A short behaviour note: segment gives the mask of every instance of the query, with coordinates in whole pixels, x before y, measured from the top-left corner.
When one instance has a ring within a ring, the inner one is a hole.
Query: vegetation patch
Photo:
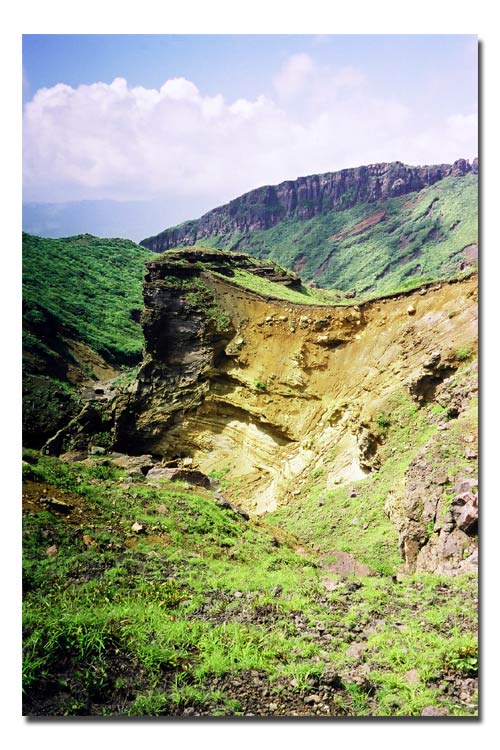
[[[152,255],[146,249],[128,240],[120,239],[101,239],[88,234],[59,239],[49,239],[23,234],[23,326],[26,331],[38,330],[37,325],[45,315],[51,316],[78,339],[84,342],[110,362],[121,364],[135,364],[141,356],[143,344],[142,332],[134,311],[142,309],[142,287],[145,269],[144,262]],[[44,347],[43,335],[33,336],[25,342],[29,348]]]
[[[433,576],[409,578],[396,584],[391,577],[339,578],[333,590],[325,590],[323,562],[316,552],[298,556],[294,537],[277,533],[263,521],[247,522],[231,510],[218,506],[211,492],[173,482],[157,490],[141,480],[130,482],[103,457],[73,465],[29,451],[25,453],[23,501],[24,506],[23,567],[24,597],[24,712],[33,715],[299,715],[418,715],[427,704],[443,706],[453,715],[475,714],[475,622],[470,600],[475,596],[474,580],[464,577],[444,581]],[[417,669],[419,681],[409,682],[408,672]],[[137,521],[143,530],[133,531]]]
[[[317,281],[321,287],[346,291],[352,290],[369,295],[380,295],[408,289],[436,279],[450,277],[458,272],[466,247],[478,242],[477,175],[471,173],[463,177],[448,177],[414,194],[368,204],[362,203],[352,206],[348,198],[342,209],[325,212],[308,220],[289,218],[268,229],[233,233],[203,239],[203,244],[223,249],[236,249],[290,268],[300,268],[302,279]],[[370,224],[360,233],[350,231],[381,210],[385,211],[384,221]]]

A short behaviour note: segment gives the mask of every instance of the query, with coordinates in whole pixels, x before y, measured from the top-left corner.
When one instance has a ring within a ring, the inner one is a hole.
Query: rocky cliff
[[[233,232],[245,232],[268,229],[288,218],[309,219],[329,211],[346,209],[361,203],[370,203],[400,196],[420,190],[450,176],[463,176],[471,172],[478,174],[478,162],[476,158],[471,165],[466,159],[459,159],[452,164],[413,167],[397,162],[376,164],[317,175],[301,177],[294,181],[287,181],[275,186],[265,186],[249,192],[207,213],[198,220],[186,222],[176,227],[170,228],[155,236],[143,240],[140,244],[155,252],[162,252],[174,247],[191,245],[214,235],[227,235]]]
[[[86,450],[93,433],[109,434],[114,449],[127,454],[146,454],[171,466],[187,466],[220,482],[226,499],[254,516],[276,514],[277,523],[327,554],[347,556],[355,569],[386,570],[400,558],[406,572],[423,571],[451,574],[475,571],[477,560],[477,276],[425,285],[418,290],[356,304],[328,305],[298,303],[277,298],[297,282],[297,277],[249,258],[211,249],[170,252],[147,264],[142,321],[146,345],[143,364],[130,388],[100,409],[93,402],[48,444],[49,451]],[[237,265],[255,278],[273,278],[274,299],[241,285]]]
[[[145,361],[129,394],[114,407],[115,447],[123,452],[146,453],[183,463],[224,480],[224,494],[254,515],[292,508],[308,516],[309,530],[316,527],[315,513],[332,522],[319,547],[335,544],[335,529],[352,522],[361,551],[376,524],[380,525],[382,547],[393,534],[407,571],[424,570],[452,573],[476,569],[477,499],[474,475],[477,456],[477,372],[475,362],[477,342],[477,276],[458,282],[429,285],[415,292],[351,306],[300,305],[264,297],[235,284],[222,270],[228,262],[226,252],[189,250],[187,254],[172,253],[148,264],[143,322],[146,345]]]

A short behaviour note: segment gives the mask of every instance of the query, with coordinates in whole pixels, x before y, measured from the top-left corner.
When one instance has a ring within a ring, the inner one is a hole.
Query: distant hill
[[[24,232],[41,237],[56,238],[73,236],[83,233],[88,233],[102,238],[115,237],[127,238],[137,242],[149,232],[162,229],[169,222],[177,222],[207,208],[207,202],[191,202],[188,212],[183,199],[170,197],[161,199],[138,201],[88,200],[52,203],[28,202],[23,203],[22,227]]]
[[[259,188],[207,213],[198,220],[184,223],[142,241],[142,245],[157,253],[171,248],[196,244],[246,252],[297,271],[306,281],[314,281],[327,288],[383,293],[415,283],[415,278],[429,279],[451,275],[476,261],[478,236],[478,163],[460,159],[451,165],[412,167],[400,163],[380,164],[307,177],[273,186]]]

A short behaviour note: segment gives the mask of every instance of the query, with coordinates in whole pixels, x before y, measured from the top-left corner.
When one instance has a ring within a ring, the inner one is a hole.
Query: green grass
[[[459,715],[475,712],[440,693],[442,675],[473,676],[477,667],[474,613],[469,600],[476,594],[473,578],[441,579],[435,576],[413,577],[395,585],[387,576],[360,579],[357,587],[340,578],[334,591],[327,593],[321,581],[324,573],[314,552],[305,558],[296,554],[284,531],[277,547],[275,531],[262,522],[245,522],[235,514],[218,506],[210,493],[175,482],[156,490],[141,480],[125,484],[122,472],[98,457],[91,466],[68,464],[27,450],[24,476],[45,495],[64,490],[74,510],[66,517],[46,509],[32,509],[25,514],[23,538],[24,632],[23,685],[27,710],[33,713],[151,716],[182,713],[186,708],[213,716],[245,713],[244,701],[228,688],[232,679],[248,680],[250,675],[259,675],[270,695],[302,701],[325,672],[333,670],[342,677],[329,705],[334,713],[354,715],[413,715],[429,704],[444,705]],[[345,651],[357,639],[356,628],[376,627],[367,638],[363,659],[369,683],[361,686],[348,675],[357,664]],[[420,674],[418,686],[408,685],[404,674],[415,667]],[[376,537],[368,545],[370,561],[376,563]],[[131,531],[135,520],[147,526],[144,535]],[[355,547],[355,536],[343,529],[341,538]],[[357,513],[370,511],[369,503],[362,498]],[[379,559],[391,556],[391,539]],[[261,698],[264,713],[271,698]],[[47,556],[47,549],[56,546],[57,554]]]
[[[464,177],[449,177],[419,192],[379,203],[360,204],[348,209],[328,212],[306,221],[290,218],[267,230],[258,230],[244,234],[239,232],[204,239],[203,244],[225,249],[235,248],[289,268],[300,268],[300,276],[306,280],[317,279],[322,287],[346,291],[351,289],[377,295],[408,289],[420,283],[457,274],[463,248],[478,241],[477,175],[471,174]],[[386,218],[363,233],[332,238],[349,229],[381,209],[386,210]]]
[[[151,256],[150,252],[130,241],[121,239],[101,239],[87,234],[61,239],[49,239],[23,234],[23,325],[27,335],[26,346],[33,349],[44,345],[44,335],[47,321],[54,320],[66,327],[108,361],[120,364],[131,364],[137,362],[141,355],[143,343],[141,327],[132,317],[132,312],[142,309],[142,290],[145,260]]]

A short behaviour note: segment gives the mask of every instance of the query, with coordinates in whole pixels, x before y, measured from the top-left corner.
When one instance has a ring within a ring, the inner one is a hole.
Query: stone
[[[454,487],[455,492],[459,495],[465,493],[471,492],[472,488],[478,486],[478,480],[474,478],[468,477],[461,477],[456,480]]]
[[[349,490],[348,494],[350,498],[354,498],[358,496],[358,493],[355,487],[351,487]]]
[[[407,308],[407,314],[411,316],[415,315],[416,311],[415,307],[413,305],[409,305]]]
[[[439,362],[441,358],[441,354],[439,351],[435,351],[429,356],[427,360],[424,361],[423,366],[426,369],[434,369]]]
[[[444,707],[438,707],[430,705],[424,708],[421,713],[422,716],[437,717],[449,716],[449,711]]]
[[[106,453],[106,449],[104,447],[100,446],[91,446],[90,449],[90,454],[93,455],[103,455]]]
[[[411,669],[406,672],[404,678],[406,682],[412,685],[417,685],[420,681],[420,677],[419,672],[415,669]]]
[[[169,512],[164,504],[161,504],[156,507],[157,514],[158,513],[162,515],[165,515]]]
[[[184,481],[190,484],[208,489],[210,488],[210,481],[209,477],[199,471],[185,468],[177,468],[153,467],[147,472],[146,477],[147,481],[154,480]]]
[[[319,695],[315,694],[310,694],[312,695],[309,695],[304,698],[304,702],[307,704],[317,704],[321,702],[321,698]]]
[[[350,658],[359,659],[361,658],[363,652],[367,647],[365,643],[361,642],[354,642],[347,648],[346,652],[346,656]]]
[[[234,598],[238,599],[243,597],[243,593],[241,591],[237,590],[234,593]]]
[[[240,516],[245,520],[250,520],[250,516],[243,510],[231,503],[219,492],[215,492],[214,496],[217,501],[217,504],[221,507],[232,511]]]
[[[323,673],[321,677],[321,683],[326,686],[339,688],[342,685],[340,676],[336,672],[327,669]]]
[[[435,479],[435,483],[440,486],[444,485],[449,481],[449,477],[447,473],[443,472],[439,472],[436,476]]]
[[[457,527],[461,530],[466,532],[472,529],[472,528],[478,521],[478,497],[472,493],[467,493],[466,502],[463,506],[459,517],[457,520]]]
[[[39,499],[53,510],[61,513],[68,514],[73,510],[73,506],[59,499],[54,498],[50,497],[43,497]]]
[[[56,555],[58,551],[58,549],[56,545],[51,545],[46,551],[47,558],[48,557],[52,557]]]
[[[370,576],[375,574],[372,568],[356,560],[350,553],[338,550],[326,553],[325,555],[328,559],[333,558],[333,562],[323,563],[322,567],[325,571],[342,576]],[[327,578],[322,580],[328,589],[331,579]]]
[[[478,458],[478,456],[477,452],[471,449],[466,449],[465,454],[465,458],[469,459],[470,460],[474,460]]]
[[[146,529],[146,526],[136,521],[131,527],[131,530],[135,532],[136,533],[144,533]]]

